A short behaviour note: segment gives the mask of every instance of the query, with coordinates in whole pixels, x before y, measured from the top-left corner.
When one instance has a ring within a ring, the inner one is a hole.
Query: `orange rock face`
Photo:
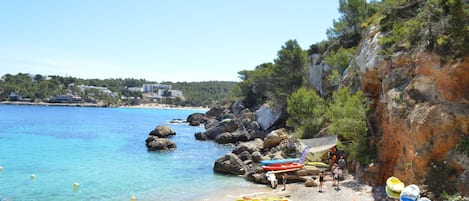
[[[403,54],[393,57],[391,61],[384,61],[372,70],[362,73],[361,78],[362,91],[372,99],[370,119],[373,125],[372,142],[375,142],[379,163],[379,172],[367,177],[370,183],[383,184],[388,176],[396,176],[406,184],[416,184],[437,195],[444,191],[450,192],[457,190],[464,195],[469,196],[469,190],[460,186],[465,184],[460,180],[461,175],[469,175],[469,165],[456,159],[455,154],[455,147],[465,137],[469,136],[469,57],[462,61],[456,63],[441,65],[439,56],[423,53],[417,54]]]

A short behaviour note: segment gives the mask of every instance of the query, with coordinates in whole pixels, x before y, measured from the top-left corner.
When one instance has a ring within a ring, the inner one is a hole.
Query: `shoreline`
[[[200,110],[207,111],[210,109],[206,107],[196,107],[190,106],[190,107],[171,105],[165,104],[151,103],[147,103],[138,105],[130,106],[107,106],[99,104],[91,103],[59,103],[37,102],[31,102],[11,101],[4,101],[0,102],[1,105],[17,105],[38,106],[53,106],[74,107],[86,107],[107,108],[132,108],[153,109],[168,109],[189,110]]]

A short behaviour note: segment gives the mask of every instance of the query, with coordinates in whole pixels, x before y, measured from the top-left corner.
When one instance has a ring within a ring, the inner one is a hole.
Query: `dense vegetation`
[[[7,74],[1,77],[0,82],[0,101],[18,101],[47,102],[51,98],[60,95],[72,95],[81,97],[81,102],[98,102],[107,105],[134,105],[154,100],[145,100],[141,91],[128,90],[132,87],[140,87],[144,84],[157,83],[141,79],[133,79],[129,78],[123,79],[85,79],[70,77],[34,75],[19,73],[15,75]],[[227,97],[235,82],[210,81],[212,82],[178,82],[174,83],[168,82],[163,84],[172,85],[173,89],[182,90],[184,97],[171,98],[169,96],[160,100],[163,103],[173,104],[183,106],[209,106],[223,100],[223,97]],[[79,85],[101,87],[105,87],[113,93],[108,93],[95,89],[80,90]]]

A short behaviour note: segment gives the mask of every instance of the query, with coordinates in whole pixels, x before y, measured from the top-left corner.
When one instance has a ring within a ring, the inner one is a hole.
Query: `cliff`
[[[370,27],[359,47],[358,54],[352,61],[343,77],[342,84],[354,86],[356,90],[361,89],[370,101],[370,110],[368,115],[370,142],[376,149],[376,162],[371,164],[361,164],[358,174],[362,182],[381,186],[389,176],[396,176],[408,184],[414,183],[424,187],[430,193],[437,196],[444,192],[453,193],[457,191],[465,196],[469,196],[469,160],[466,155],[462,154],[455,149],[462,140],[469,138],[469,57],[453,62],[443,63],[440,56],[417,48],[398,51],[387,58],[380,55],[381,48],[378,44],[378,39],[381,34],[376,27]]]

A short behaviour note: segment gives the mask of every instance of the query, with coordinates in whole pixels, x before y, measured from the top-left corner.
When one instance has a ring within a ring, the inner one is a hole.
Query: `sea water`
[[[204,127],[192,127],[185,124],[172,124],[168,122],[173,119],[185,119],[190,114],[204,111],[188,110],[126,108],[102,108],[0,105],[0,165],[3,169],[0,173],[0,200],[34,201],[58,200],[129,200],[133,195],[139,200],[189,200],[225,187],[246,185],[245,181],[239,177],[220,175],[213,172],[214,161],[232,150],[232,146],[220,145],[212,142],[195,140],[194,133],[204,131]],[[148,134],[158,125],[167,125],[177,133],[170,139],[177,144],[177,150],[149,152],[144,144]],[[73,187],[74,182],[78,184],[78,188]]]

